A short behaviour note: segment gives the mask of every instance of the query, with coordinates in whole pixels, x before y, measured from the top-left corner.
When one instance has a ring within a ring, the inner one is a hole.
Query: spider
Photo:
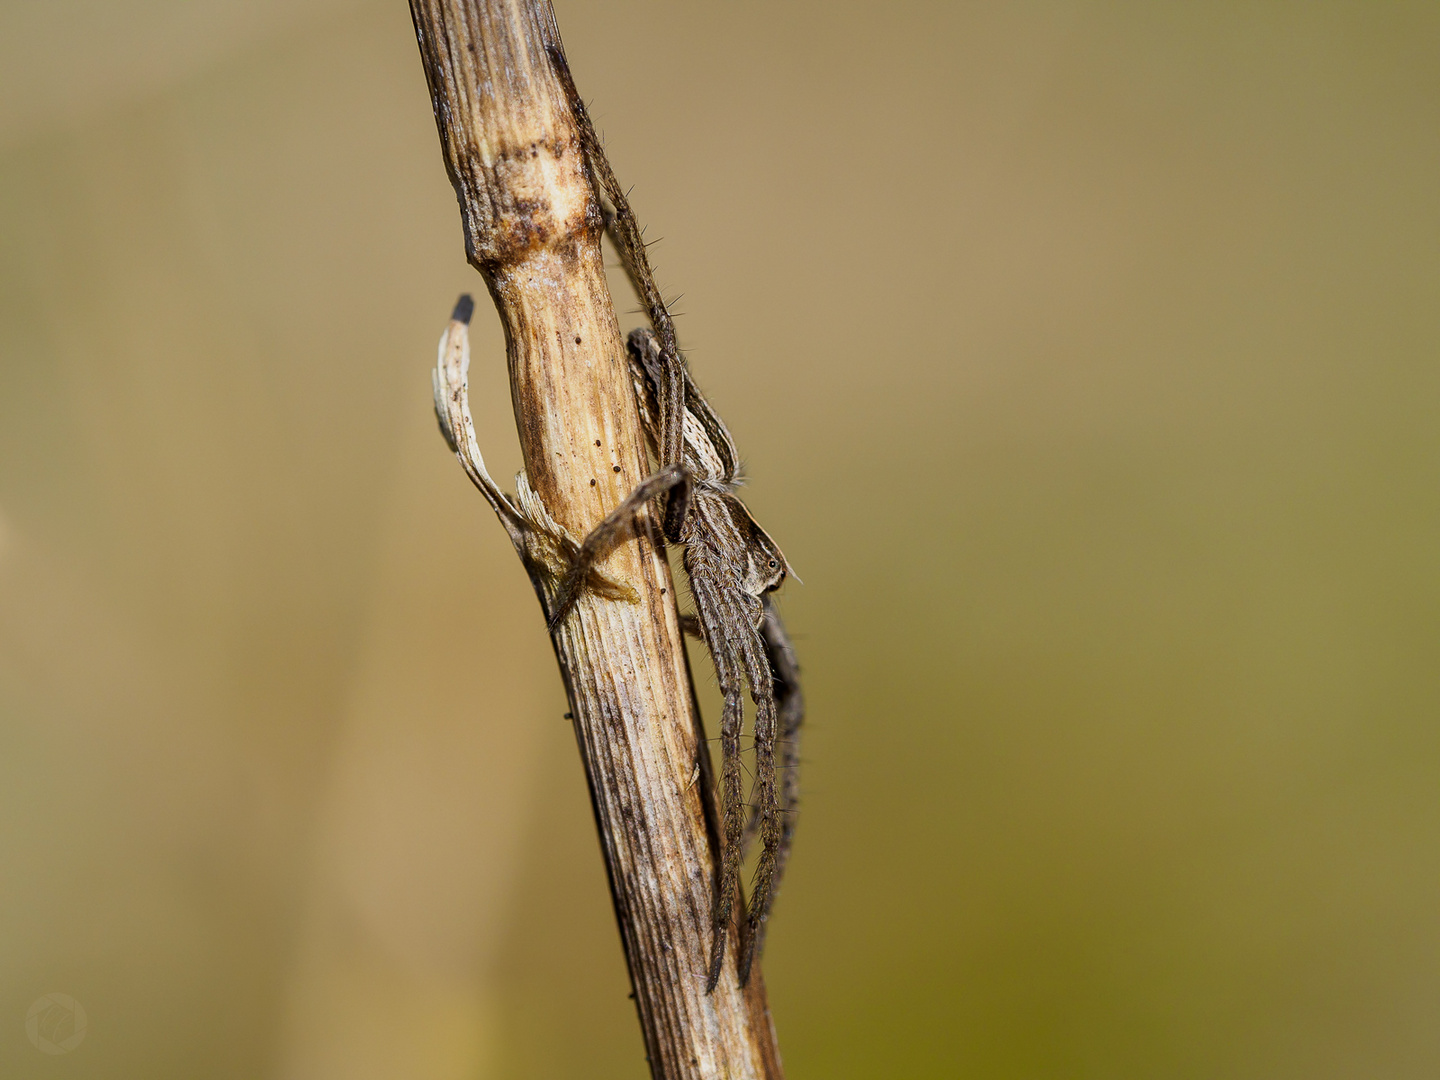
[[[789,571],[783,556],[732,491],[738,482],[735,448],[728,431],[682,369],[684,461],[660,470],[631,494],[580,544],[552,520],[522,471],[516,476],[517,494],[513,501],[490,478],[478,445],[468,405],[469,325],[474,302],[462,295],[441,341],[434,375],[435,409],[443,437],[497,515],[531,573],[543,602],[539,579],[561,580],[548,614],[552,631],[565,617],[583,587],[612,599],[639,602],[633,588],[601,572],[593,563],[647,501],[676,487],[682,477],[693,480],[694,492],[681,519],[680,542],[699,617],[683,617],[688,632],[700,634],[711,653],[724,699],[722,718],[722,859],[713,911],[714,934],[706,990],[717,984],[744,850],[758,835],[762,845],[739,971],[743,986],[764,939],[765,923],[789,855],[798,800],[798,734],[805,714],[794,651],[769,593]],[[659,453],[658,385],[664,362],[654,335],[644,328],[631,332],[627,350],[644,428],[653,451]],[[747,822],[742,823],[740,748],[744,678],[756,706],[756,798]]]
[[[693,383],[677,345],[671,316],[657,289],[636,218],[609,165],[562,54],[550,53],[568,95],[590,171],[613,207],[607,227],[653,327],[633,330],[626,345],[645,432],[660,467],[586,537],[558,590],[549,623],[554,632],[594,573],[596,561],[651,499],[664,499],[663,530],[668,541],[684,545],[683,563],[695,603],[699,633],[711,655],[723,701],[721,721],[721,863],[712,915],[713,935],[706,992],[718,983],[746,839],[758,836],[761,844],[738,975],[744,986],[764,937],[764,928],[789,851],[797,793],[795,739],[804,713],[792,648],[769,596],[791,571],[783,555],[734,492],[742,481],[737,450],[727,428]],[[746,686],[754,705],[755,778],[750,821],[744,822],[740,743]],[[777,743],[785,779],[777,786]]]

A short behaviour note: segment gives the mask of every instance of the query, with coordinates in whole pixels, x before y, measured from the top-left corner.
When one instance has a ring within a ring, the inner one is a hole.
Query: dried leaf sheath
[[[587,178],[572,117],[545,50],[560,45],[548,4],[475,0],[412,0],[412,11],[447,166],[459,198],[469,258],[485,279],[505,328],[512,392],[526,475],[517,502],[506,501],[485,474],[470,424],[456,412],[463,401],[463,322],[452,322],[441,351],[438,403],[462,462],[514,538],[547,609],[555,583],[553,555],[584,535],[646,475],[647,465],[634,397],[601,262],[599,209]],[[588,589],[553,638],[585,767],[654,1077],[778,1077],[782,1075],[760,977],[741,990],[729,965],[712,996],[704,992],[713,865],[701,787],[689,782],[703,755],[669,573],[654,521],[643,513],[630,537],[607,554],[598,568],[610,594]]]

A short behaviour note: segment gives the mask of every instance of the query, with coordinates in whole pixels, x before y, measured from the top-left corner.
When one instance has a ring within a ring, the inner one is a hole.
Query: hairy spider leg
[[[548,624],[549,631],[553,633],[573,607],[584,583],[595,564],[616,541],[619,536],[632,522],[644,505],[655,497],[685,482],[688,474],[682,463],[664,467],[642,482],[593,529],[573,554],[573,561],[557,592]]]
[[[638,221],[609,163],[562,50],[552,45],[547,49],[553,66],[563,85],[580,135],[583,152],[594,178],[614,209],[609,229],[630,278],[640,296],[666,359],[669,385],[661,389],[663,411],[660,422],[658,457],[662,465],[682,462],[682,420],[684,401],[680,391],[680,372],[684,372],[684,361],[678,345],[671,316],[655,282]],[[684,514],[666,512],[666,525],[675,525],[676,533],[669,537],[674,540]]]
[[[576,551],[569,569],[554,596],[554,607],[550,613],[549,630],[553,635],[580,597],[580,591],[595,564],[613,545],[625,528],[630,526],[636,515],[656,495],[661,495],[687,480],[684,465],[668,465],[638,484],[590,533]]]
[[[804,721],[805,708],[795,651],[773,597],[768,594],[763,596],[764,614],[761,632],[771,670],[778,717],[777,744],[777,768],[780,772],[780,801],[783,812],[789,815],[799,804],[798,780],[793,777],[799,763],[799,733]],[[759,814],[753,809],[745,830],[744,844],[747,853],[759,830]],[[782,844],[787,843],[794,826],[782,832]],[[682,616],[682,628],[698,637],[698,622],[693,629],[683,625]]]
[[[776,707],[771,669],[758,633],[745,635],[743,643],[744,662],[755,705],[754,733],[755,755],[755,777],[752,796],[759,815],[761,849],[751,893],[747,932],[743,950],[739,959],[739,981],[742,986],[746,984],[757,952],[758,940],[772,904],[781,838],[781,815],[776,782]]]
[[[754,959],[762,953],[767,920],[786,868],[792,847],[799,803],[799,733],[804,721],[805,707],[794,650],[772,597],[766,594],[763,598],[764,620],[761,629],[766,654],[773,677],[773,692],[778,714],[778,726],[776,754],[779,783],[778,804],[779,829],[767,897],[762,901],[757,888],[750,911],[750,931],[741,968],[742,979],[747,977]],[[757,806],[752,812],[746,831],[746,844],[760,831],[764,818]]]
[[[720,727],[721,757],[721,848],[712,915],[713,938],[707,977],[707,992],[713,991],[719,980],[733,907],[739,886],[744,820],[740,739],[743,722],[743,697],[747,682],[756,706],[757,728],[774,727],[774,705],[767,672],[759,679],[752,663],[763,654],[755,627],[759,614],[759,601],[737,588],[735,571],[720,549],[691,522],[683,561],[698,610],[702,636],[711,654],[723,703]],[[735,642],[737,628],[748,628],[752,643]]]
[[[548,628],[553,633],[572,608],[586,579],[596,563],[645,504],[656,496],[669,493],[662,526],[667,541],[678,542],[691,505],[692,477],[690,468],[682,458],[669,462],[662,460],[656,473],[642,482],[594,528],[581,544],[559,589],[548,622]],[[631,332],[627,345],[633,376],[637,349],[649,350],[654,367],[661,395],[674,395],[663,401],[655,401],[653,392],[640,402],[642,418],[648,441],[655,443],[655,416],[665,417],[672,409],[671,401],[683,404],[688,377],[680,365],[665,360],[652,333]],[[675,430],[681,430],[682,424],[674,424]]]
[[[719,667],[718,653],[731,652],[730,663],[738,662],[746,678],[754,706],[754,778],[751,797],[761,848],[753,883],[743,951],[739,959],[739,982],[745,986],[756,954],[759,934],[769,914],[782,838],[782,808],[778,798],[776,760],[777,714],[774,675],[761,632],[765,616],[764,593],[749,571],[752,559],[737,557],[737,551],[749,555],[748,512],[734,495],[702,493],[698,498],[687,535],[691,546],[719,553],[726,573],[716,576],[710,567],[705,567],[721,586],[724,603],[696,598],[703,628],[708,630],[706,642]],[[727,822],[724,861],[727,871],[743,861],[745,805],[731,806],[728,791],[724,807]],[[722,750],[738,752],[738,744],[722,738]],[[720,617],[707,618],[709,605]],[[691,568],[691,559],[686,559],[687,573]]]

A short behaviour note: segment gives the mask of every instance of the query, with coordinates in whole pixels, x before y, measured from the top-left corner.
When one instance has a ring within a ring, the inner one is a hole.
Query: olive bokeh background
[[[765,959],[772,1004],[790,1077],[1434,1078],[1440,1063],[1440,7],[1394,3],[556,3],[572,65],[649,233],[696,374],[748,455],[751,504],[805,579],[783,595],[808,682],[804,813]],[[474,289],[403,0],[6,0],[0,15],[0,1067],[6,1077],[393,1079],[639,1077],[647,1073],[564,699],[533,596],[500,530],[433,430],[427,370],[455,293]],[[472,385],[481,442],[498,477],[519,466],[498,327],[481,300]],[[55,990],[83,1003],[90,1027],[73,1053],[46,1057],[25,1036],[29,1003]]]

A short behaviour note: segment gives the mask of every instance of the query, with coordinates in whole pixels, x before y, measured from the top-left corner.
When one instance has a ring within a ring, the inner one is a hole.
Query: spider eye
[[[773,559],[769,559],[769,565],[772,569],[778,565],[777,560]]]

